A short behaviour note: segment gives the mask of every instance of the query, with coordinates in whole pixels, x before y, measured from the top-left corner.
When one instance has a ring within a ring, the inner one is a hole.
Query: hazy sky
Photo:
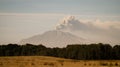
[[[22,39],[29,37],[33,35],[34,35],[45,32],[45,31],[54,29],[55,26],[60,20],[61,19],[66,16],[73,15],[77,17],[78,19],[85,20],[92,20],[99,19],[102,21],[110,21],[114,23],[115,22],[119,22],[120,20],[120,0],[0,0],[0,43],[15,43]]]

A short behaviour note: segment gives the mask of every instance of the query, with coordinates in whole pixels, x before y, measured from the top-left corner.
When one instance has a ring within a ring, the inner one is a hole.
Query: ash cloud
[[[86,21],[88,22],[81,21],[77,19],[73,16],[71,16],[64,18],[56,27],[55,29],[58,30],[70,32],[77,35],[81,37],[82,36],[84,38],[86,38],[96,42],[109,43],[115,44],[119,44],[120,42],[120,22],[116,21],[102,21],[98,19],[95,21]]]

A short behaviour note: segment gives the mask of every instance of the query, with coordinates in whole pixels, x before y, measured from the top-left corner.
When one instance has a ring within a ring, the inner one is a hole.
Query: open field
[[[120,67],[120,60],[74,60],[59,58],[52,57],[40,56],[12,56],[10,57],[0,57],[0,67]]]

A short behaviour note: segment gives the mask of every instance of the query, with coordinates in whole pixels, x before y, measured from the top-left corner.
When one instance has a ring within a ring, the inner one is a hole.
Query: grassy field
[[[0,57],[0,67],[120,67],[120,60],[74,60],[59,58],[52,57],[40,56],[13,56],[11,57]]]

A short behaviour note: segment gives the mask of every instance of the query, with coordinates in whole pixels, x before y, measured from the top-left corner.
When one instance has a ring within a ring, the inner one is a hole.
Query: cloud
[[[56,26],[56,30],[60,30],[69,31],[81,31],[86,32],[84,31],[88,32],[91,31],[95,31],[99,30],[100,32],[101,28],[98,27],[91,22],[82,22],[76,19],[75,18],[74,16],[70,16],[66,18],[65,18]]]
[[[82,29],[80,30],[84,29],[84,31],[87,27],[87,25],[83,23],[82,23],[78,20],[76,20],[74,16],[70,16],[65,18],[56,26],[56,30],[78,30]]]
[[[119,36],[120,32],[120,22],[118,21],[103,21],[99,19],[97,19],[94,21],[86,21],[82,20],[81,22],[81,20],[77,20],[74,16],[70,16],[65,18],[56,26],[56,30],[67,31],[77,35],[84,38],[87,38],[96,42],[110,43],[115,44],[119,44],[120,42],[120,34]]]

